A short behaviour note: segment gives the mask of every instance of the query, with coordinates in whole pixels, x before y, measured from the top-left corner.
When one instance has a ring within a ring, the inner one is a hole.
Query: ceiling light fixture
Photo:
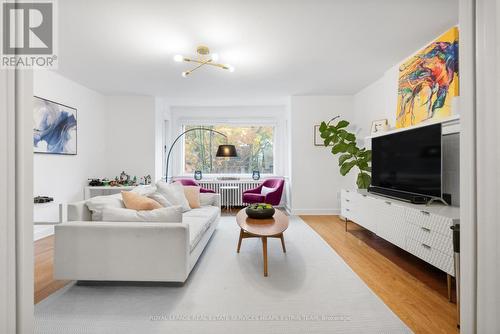
[[[226,70],[230,72],[234,72],[234,67],[229,64],[224,64],[216,63],[219,58],[218,54],[212,53],[211,55],[209,48],[206,46],[201,45],[197,47],[198,58],[189,58],[182,55],[174,55],[174,61],[179,62],[193,62],[199,64],[190,70],[182,72],[181,76],[186,77],[196,70],[205,65],[214,66]]]

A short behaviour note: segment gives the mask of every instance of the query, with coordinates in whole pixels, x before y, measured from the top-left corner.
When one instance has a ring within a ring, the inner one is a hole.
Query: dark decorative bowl
[[[248,217],[255,219],[268,219],[274,216],[275,210],[271,205],[263,203],[258,203],[260,204],[253,204],[247,207],[245,211]]]

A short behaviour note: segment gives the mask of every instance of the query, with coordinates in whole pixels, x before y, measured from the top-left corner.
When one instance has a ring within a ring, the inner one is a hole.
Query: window
[[[185,135],[184,144],[184,172],[190,174],[196,170],[200,170],[205,174],[251,174],[253,170],[258,170],[262,174],[272,174],[274,171],[274,157],[273,150],[274,126],[254,126],[220,125],[213,126],[195,125],[185,126],[185,130],[202,127],[215,130],[221,132],[227,136],[227,142],[236,146],[238,157],[229,159],[223,158],[216,158],[216,152],[219,145],[226,143],[226,139],[222,135],[203,130],[190,132]]]

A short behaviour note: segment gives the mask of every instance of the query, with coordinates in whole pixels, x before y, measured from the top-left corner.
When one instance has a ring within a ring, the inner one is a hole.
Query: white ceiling
[[[459,21],[457,0],[358,0],[316,1],[312,0],[242,1],[114,1],[59,0],[59,73],[89,87],[107,94],[137,94],[183,98],[309,95],[334,95],[355,93],[378,78],[389,68]],[[194,55],[196,46],[203,43],[219,54],[220,62],[233,64],[236,69],[234,74],[214,68],[203,68],[187,78],[180,77],[181,72],[189,68],[188,64],[176,63],[172,59],[175,54]]]

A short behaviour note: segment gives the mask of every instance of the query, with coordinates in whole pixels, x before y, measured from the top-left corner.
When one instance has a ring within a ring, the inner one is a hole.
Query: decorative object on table
[[[52,197],[44,196],[38,196],[34,197],[34,203],[37,204],[53,202],[54,199]]]
[[[458,27],[453,27],[439,37],[426,47],[404,62],[399,69],[398,98],[396,117],[396,128],[408,127],[433,118],[439,119],[451,115],[451,101],[453,97],[458,96],[459,92],[458,57]]]
[[[268,219],[272,217],[274,215],[275,211],[274,207],[272,205],[265,203],[259,203],[255,204],[252,204],[248,206],[245,210],[246,213],[248,217],[256,219]]]
[[[260,172],[258,170],[254,170],[252,173],[252,179],[255,180],[259,180],[260,178]]]
[[[34,153],[42,153],[68,155],[77,155],[77,109],[39,97],[35,96],[33,113],[34,121],[33,137],[34,149]]]
[[[124,172],[126,171],[122,171],[119,177],[119,180],[120,184],[128,184],[128,182],[130,178],[130,176],[129,175]]]
[[[262,184],[255,188],[247,190],[243,192],[243,203],[253,204],[258,203],[265,203],[277,206],[280,204],[284,186],[285,182],[284,179],[277,179],[268,179],[264,180]]]
[[[190,70],[182,72],[182,76],[186,77],[196,70],[206,65],[220,68],[232,72],[234,71],[234,67],[228,64],[216,63],[218,60],[217,54],[211,54],[208,47],[204,45],[199,45],[197,49],[198,58],[193,58],[185,57],[181,55],[174,55],[174,61],[179,62],[184,62],[195,63],[195,67]]]
[[[324,140],[321,138],[320,125],[315,125],[314,128],[314,146],[325,146],[324,144]],[[329,144],[329,146],[332,146],[334,144]]]
[[[194,176],[195,180],[201,180],[202,178],[202,172],[201,170],[197,170],[194,172]]]
[[[102,179],[89,179],[88,185],[91,186],[102,186],[105,184],[100,180]]]
[[[182,179],[177,179],[173,182],[177,182],[183,185],[184,186],[195,186],[200,187],[200,193],[215,193],[215,191],[207,188],[202,187],[195,181],[191,179],[184,178]]]
[[[333,155],[340,154],[339,158],[340,174],[344,176],[354,167],[358,167],[359,171],[356,182],[359,189],[367,189],[371,182],[371,161],[372,151],[365,148],[360,148],[357,146],[355,134],[345,130],[350,123],[345,120],[341,120],[335,125],[330,125],[331,122],[340,117],[339,115],[326,122],[322,122],[320,126],[321,138],[324,138],[324,147],[333,144],[331,151]]]
[[[217,158],[228,158],[237,157],[237,152],[235,146],[227,143],[227,136],[221,132],[212,129],[200,127],[195,127],[197,128],[192,128],[185,131],[180,134],[173,142],[166,156],[165,179],[168,183],[168,180],[169,158],[173,149],[175,145],[179,140],[179,139],[187,133],[194,131],[208,131],[215,134],[219,134],[226,138],[226,144],[222,145],[219,145],[216,155]],[[165,145],[165,152],[167,147]]]
[[[152,181],[151,174],[150,176],[149,174],[145,176],[144,179],[144,184],[146,185],[150,185],[151,183],[151,179]]]
[[[386,119],[382,119],[380,120],[376,120],[372,122],[371,129],[371,134],[376,134],[387,131],[389,128],[388,120]]]

